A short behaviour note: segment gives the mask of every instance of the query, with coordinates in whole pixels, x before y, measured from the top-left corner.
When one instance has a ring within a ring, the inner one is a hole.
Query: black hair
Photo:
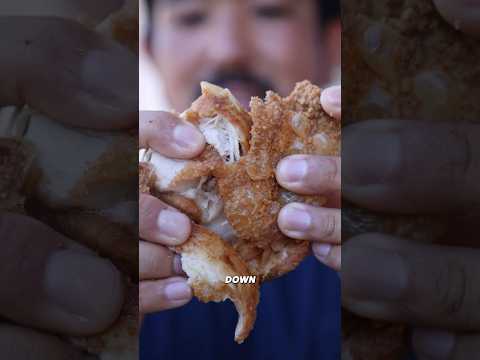
[[[326,24],[330,21],[339,17],[340,15],[340,0],[316,0],[318,5],[317,10],[319,13],[319,19],[322,25]],[[157,0],[146,0],[150,15],[154,1],[159,1]]]

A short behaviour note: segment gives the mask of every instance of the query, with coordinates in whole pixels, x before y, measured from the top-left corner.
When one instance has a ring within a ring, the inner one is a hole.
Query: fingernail
[[[351,243],[347,243],[342,249],[343,264],[342,271],[342,293],[348,297],[355,298],[359,300],[383,301],[398,300],[404,293],[408,284],[408,272],[406,262],[400,254],[390,251],[367,246],[361,246]]]
[[[168,300],[175,301],[186,300],[190,298],[191,296],[191,289],[186,283],[186,282],[181,281],[183,282],[176,282],[168,284],[165,287],[165,295]]]
[[[438,360],[445,360],[449,359],[453,350],[455,342],[455,338],[453,334],[445,331],[437,331],[425,329],[416,329],[412,336],[414,348],[415,348],[417,355]]]
[[[183,275],[184,273],[182,266],[181,256],[179,255],[175,255],[173,261],[173,269],[175,274],[179,275]]]
[[[312,250],[317,258],[322,259],[326,259],[328,256],[331,250],[331,245],[327,244],[319,243],[314,243],[312,246]]]
[[[46,268],[45,287],[48,299],[64,312],[69,314],[75,319],[95,324],[104,324],[115,319],[121,307],[123,300],[123,287],[122,278],[118,270],[108,261],[88,253],[71,250],[62,250],[50,255]]]
[[[185,241],[188,237],[188,231],[189,219],[183,214],[179,212],[166,209],[160,212],[157,223],[160,233],[164,238],[164,240],[172,241],[180,243]]]
[[[321,96],[323,97],[323,101],[327,101],[329,105],[336,108],[340,108],[341,106],[341,87],[339,86],[334,86],[326,89],[322,92]]]
[[[310,229],[312,221],[310,214],[304,209],[299,206],[295,205],[289,205],[282,209],[280,214],[281,218],[281,223],[284,230],[291,231],[299,231],[304,232]]]
[[[195,128],[191,125],[185,124],[181,124],[176,126],[173,133],[174,139],[177,145],[182,148],[194,149],[198,149],[203,146],[204,140],[202,134]]]
[[[392,131],[383,131],[355,128],[354,124],[350,129],[345,129],[342,145],[342,180],[345,185],[354,186],[380,185],[394,182],[398,180],[400,165],[400,145],[399,138]]]
[[[288,183],[293,183],[298,182],[302,180],[306,177],[308,170],[308,162],[304,159],[296,158],[292,157],[292,158],[282,160],[278,166],[277,173],[280,181]]]

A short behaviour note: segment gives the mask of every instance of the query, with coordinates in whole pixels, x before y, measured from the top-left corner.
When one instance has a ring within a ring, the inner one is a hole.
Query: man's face
[[[162,75],[167,94],[172,105],[178,111],[183,111],[199,94],[199,81],[208,81],[230,89],[243,105],[247,107],[251,96],[264,96],[266,90],[274,90],[284,95],[290,92],[297,81],[307,79],[319,83],[326,81],[326,65],[323,61],[319,26],[317,22],[316,2],[312,0],[156,0],[153,12],[153,35],[151,39],[151,54]]]

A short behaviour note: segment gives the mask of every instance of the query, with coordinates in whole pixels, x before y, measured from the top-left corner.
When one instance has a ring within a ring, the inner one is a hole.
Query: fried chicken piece
[[[192,288],[195,296],[204,302],[213,301],[217,302],[229,299],[233,302],[237,310],[239,317],[235,332],[235,341],[241,344],[252,330],[256,317],[256,309],[259,299],[259,282],[252,284],[225,284],[226,276],[246,276],[251,274],[245,263],[232,247],[214,232],[202,226],[194,224],[189,239],[183,244],[170,249],[175,252],[181,254],[182,267],[188,276],[188,281]],[[148,165],[141,163],[139,169],[140,180],[139,185],[140,192],[150,192],[150,184],[155,183],[155,174]]]
[[[193,225],[191,237],[185,243],[171,249],[181,255],[182,268],[188,276],[188,282],[192,286],[194,294],[198,299],[204,302],[214,301],[218,302],[230,299],[234,304],[238,313],[239,317],[235,331],[235,342],[242,343],[253,328],[256,317],[256,308],[259,301],[259,281],[253,284],[225,284],[226,276],[245,276],[250,274],[248,267],[242,259],[232,247],[215,233],[200,225]]]
[[[25,210],[23,209],[24,201],[24,196],[22,193],[28,181],[27,176],[32,168],[33,158],[33,152],[29,147],[17,139],[11,138],[0,138],[0,210],[14,211],[21,213]]]
[[[228,163],[232,163],[239,160],[239,158],[249,150],[249,134],[252,122],[249,115],[231,93],[228,89],[224,89],[212,84],[203,81],[201,84],[202,95],[192,104],[191,108],[184,112],[181,116],[186,120],[198,126],[207,140],[217,151],[220,156]]]
[[[259,282],[278,277],[294,269],[309,252],[309,242],[290,239],[281,233],[277,225],[277,215],[283,206],[293,201],[304,202],[318,206],[325,205],[326,199],[321,196],[303,196],[292,193],[280,187],[275,178],[275,168],[282,157],[294,154],[338,155],[340,150],[340,124],[324,112],[320,103],[321,89],[306,81],[298,84],[288,97],[283,98],[272,92],[267,93],[265,101],[256,98],[252,99],[250,114],[243,109],[229,91],[207,83],[202,83],[202,95],[180,117],[197,126],[204,135],[208,145],[200,156],[192,160],[175,160],[166,158],[148,149],[140,150],[140,161],[148,162],[140,167],[140,187],[191,216],[193,220],[214,230],[217,234],[195,224],[192,236],[184,246],[173,249],[182,254],[182,263],[197,296],[204,301],[213,300],[218,301],[230,297],[235,304],[240,317],[236,332],[236,340],[240,342],[246,337],[253,326],[256,305],[258,301],[258,284],[249,288],[244,285],[228,286],[224,284],[225,276],[252,274],[258,277]]]
[[[309,250],[309,242],[289,239],[279,231],[276,220],[280,209],[285,205],[293,201],[307,202],[319,206],[324,205],[327,200],[323,197],[295,195],[280,187],[275,179],[275,168],[282,157],[294,154],[338,155],[340,148],[340,124],[323,111],[320,102],[321,89],[305,81],[298,84],[288,97],[283,98],[272,92],[268,92],[265,101],[255,98],[250,102],[253,125],[251,130],[250,151],[236,163],[220,168],[213,174],[218,180],[220,195],[224,202],[224,214],[236,233],[235,249],[246,259],[251,269],[264,280],[272,279],[293,270],[307,254]]]
[[[376,321],[363,319],[356,317],[349,313],[343,315],[342,331],[343,335],[342,342],[342,360],[401,360],[407,358],[407,343],[406,339],[407,333],[407,329],[402,325],[393,325],[387,322]]]
[[[379,1],[368,0],[360,2],[345,2],[342,11],[342,59],[343,102],[348,104],[343,113],[342,123],[347,124],[370,119],[409,119],[417,121],[477,121],[480,113],[480,103],[478,99],[477,83],[480,78],[480,66],[477,59],[480,55],[480,40],[463,34],[444,20],[431,0]],[[343,242],[347,241],[352,236],[367,232],[382,232],[422,242],[432,242],[444,236],[450,218],[435,215],[413,216],[398,214],[379,214],[344,203],[342,215]],[[343,309],[342,314],[343,348],[351,354],[347,359],[357,360],[368,359],[400,359],[407,349],[407,328],[403,325],[378,322],[356,316]]]
[[[97,31],[128,47],[134,53],[138,54],[139,30],[139,4],[138,0],[125,0],[121,8],[108,16],[104,21],[97,26]]]

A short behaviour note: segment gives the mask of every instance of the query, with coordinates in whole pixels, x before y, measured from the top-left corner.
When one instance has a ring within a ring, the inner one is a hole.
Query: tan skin
[[[327,80],[328,71],[327,56],[322,45],[322,39],[316,23],[315,2],[311,0],[185,0],[181,1],[157,1],[153,15],[154,30],[150,48],[151,56],[163,77],[168,97],[175,110],[180,111],[188,107],[193,99],[201,81],[210,79],[213,74],[223,69],[232,69],[245,68],[258,77],[268,79],[274,89],[282,94],[288,94],[296,82],[307,78],[321,84]],[[252,93],[258,95],[256,89],[240,83],[229,83],[228,86],[244,105],[248,105]]]
[[[364,234],[349,241],[343,248],[344,264],[342,270],[342,301],[347,308],[366,317],[407,323],[414,326],[412,343],[418,360],[460,360],[477,358],[480,351],[480,319],[478,307],[480,276],[478,237],[472,247],[425,245],[382,234]],[[368,143],[375,143],[375,134],[379,129],[390,130],[393,137],[389,143],[399,145],[394,152],[384,151],[373,166],[381,174],[401,174],[401,183],[389,180],[381,184],[369,184],[364,182],[355,170],[372,166],[372,160],[363,157],[361,151],[344,158],[343,196],[363,207],[382,211],[420,215],[445,212],[456,215],[458,203],[467,204],[466,212],[473,215],[477,210],[472,204],[478,203],[479,196],[478,185],[480,170],[475,154],[479,153],[478,140],[480,129],[478,124],[431,124],[422,128],[421,124],[392,120],[368,121],[346,128],[343,133],[344,150],[351,141],[368,137],[368,141],[359,142],[354,146],[368,153]],[[451,25],[471,36],[480,36],[480,1],[435,0],[437,9]],[[475,235],[478,224],[468,224],[474,228],[470,231],[457,228],[449,241],[454,244],[463,240],[462,231]],[[449,169],[442,179],[438,179],[439,169]],[[413,208],[408,199],[421,199]],[[468,154],[472,154],[470,165],[464,160],[469,158]]]
[[[297,81],[309,79],[322,84],[327,76],[327,63],[319,60],[329,58],[321,44],[321,36],[316,20],[314,1],[255,0],[249,1],[227,0],[209,1],[185,0],[157,5],[154,12],[154,33],[150,47],[150,55],[162,74],[169,99],[176,110],[181,111],[189,106],[194,98],[199,82],[222,70],[245,69],[254,76],[268,80],[273,89],[285,94],[289,93]],[[179,214],[176,225],[167,230],[158,225],[158,219],[164,211],[172,211],[157,199],[143,195],[140,199],[140,231],[142,240],[140,244],[140,310],[142,314],[177,307],[189,301],[192,295],[173,254],[167,250],[166,246],[183,242],[188,238],[190,226],[188,218]],[[316,208],[299,205],[290,207],[298,212],[294,217],[311,217],[313,225],[306,229],[297,229],[291,219],[288,208],[284,208],[279,218],[279,226],[288,236],[312,240],[316,244],[324,244],[323,249],[334,250],[318,258],[339,270],[340,262],[340,213],[339,209],[340,169],[340,160],[336,158],[304,157],[308,170],[304,178],[292,182],[287,179],[292,168],[288,159],[283,160],[277,176],[282,185],[299,193],[320,194],[331,194],[331,208]],[[183,141],[191,146],[180,148],[175,138],[177,125],[181,125],[180,120],[165,112],[140,112],[140,146],[148,146],[167,156],[178,158],[191,158],[203,149],[205,142],[200,133],[184,134]],[[254,82],[229,80],[227,85],[246,107],[251,95],[259,90]],[[338,86],[325,92],[321,99],[326,109],[336,118],[340,119],[340,93]],[[168,230],[178,231],[167,238],[162,234]],[[318,246],[313,246],[314,254],[321,255]],[[156,229],[148,234],[142,229]],[[164,263],[161,268],[153,264]],[[161,138],[158,129],[163,129]]]
[[[254,15],[256,11],[248,11],[247,1],[242,4],[238,1],[212,1],[213,17],[209,17],[208,25],[195,30],[180,32],[175,31],[175,14],[179,15],[180,7],[161,13],[159,6],[154,16],[157,21],[154,32],[162,35],[154,39],[151,49],[152,58],[164,76],[167,93],[174,109],[181,110],[187,107],[193,98],[199,81],[204,80],[219,68],[233,66],[246,66],[256,75],[268,78],[281,93],[287,93],[295,81],[308,78],[321,83],[325,74],[325,64],[320,63],[319,47],[299,49],[300,43],[307,47],[313,37],[313,29],[308,30],[308,15],[310,7],[305,1],[296,1],[297,9],[303,9],[301,21],[290,23],[285,19],[268,25]],[[431,341],[439,340],[447,345],[442,353],[428,358],[439,359],[471,359],[474,354],[478,354],[479,335],[427,330],[421,332],[417,331],[414,340],[415,351],[421,356],[429,352]],[[475,12],[458,2],[443,0],[435,0],[439,11],[452,25],[458,25],[462,31],[478,37],[478,6]],[[403,314],[394,307],[388,307],[366,301],[350,305],[360,314],[377,318],[390,319]],[[419,314],[411,314],[410,322],[437,327],[439,316],[434,307]],[[312,177],[290,186],[293,191],[310,192],[318,177],[325,177],[324,173],[311,173]],[[340,247],[333,240],[328,253],[329,260],[319,257],[330,266],[340,269]],[[179,281],[178,273],[171,257],[155,259],[172,265],[163,274],[163,281]],[[326,233],[317,220],[314,227],[303,233],[296,231],[294,235],[312,239]],[[442,322],[442,329],[455,329],[461,316],[470,310],[464,308],[455,316]],[[244,105],[250,87],[234,83],[231,87],[236,89]],[[155,309],[142,308],[143,312],[166,309],[180,305],[174,302],[162,301]],[[283,222],[288,222],[288,212],[283,209],[279,219],[279,225],[288,235],[289,229],[285,229]],[[327,159],[316,158],[308,160],[314,169],[323,168],[319,164]],[[304,208],[314,218],[325,210]],[[471,274],[477,273],[474,263],[464,264]],[[181,242],[186,238],[184,228],[176,239]],[[282,175],[277,173],[278,181],[290,187]],[[191,293],[185,291],[186,296],[181,303],[188,303]],[[284,167],[294,169],[293,163],[281,162]],[[421,298],[428,300],[432,295],[419,292]],[[184,1],[185,9],[202,5],[187,5],[192,1]],[[335,174],[329,173],[330,184],[335,183]],[[267,31],[262,27],[275,26],[276,31]],[[164,114],[158,114],[157,122],[161,125]],[[197,141],[193,148],[203,146],[203,141]],[[310,60],[297,54],[311,54]],[[325,191],[325,183],[315,189]],[[438,264],[432,256],[429,260],[433,265]],[[223,22],[222,11],[229,20]],[[434,283],[433,279],[424,279],[426,283]],[[273,44],[280,45],[278,54]],[[159,209],[164,206],[158,202],[155,207]],[[238,19],[231,14],[243,14]],[[368,206],[369,199],[364,199],[364,205]],[[155,294],[160,300],[166,296]],[[277,3],[277,1],[264,1],[264,3]],[[362,246],[362,239],[358,239],[358,245]],[[364,294],[366,300],[372,294]],[[416,299],[408,299],[413,305]],[[335,228],[330,221],[329,229]],[[339,118],[341,108],[337,105]],[[301,24],[307,25],[300,31]],[[186,218],[179,222],[188,222]],[[324,245],[328,243],[316,241]],[[330,220],[336,217],[328,216]]]
[[[89,357],[55,334],[74,335],[94,335],[107,329],[116,319],[123,303],[122,275],[109,260],[100,257],[94,252],[56,232],[43,223],[28,216],[3,212],[0,216],[0,237],[2,244],[0,282],[0,351],[4,359],[22,360],[41,357],[51,359],[85,359]],[[114,94],[104,90],[113,84],[108,78],[84,76],[86,67],[93,66],[101,74],[119,65],[114,60],[133,57],[133,61],[120,65],[126,74],[136,74],[138,61],[124,49],[112,43],[107,43],[96,33],[72,21],[49,18],[22,18],[0,17],[0,30],[3,34],[0,55],[0,73],[5,84],[0,92],[0,107],[14,104],[22,106],[26,103],[36,110],[40,110],[50,118],[79,127],[87,128],[120,130],[124,128],[134,128],[136,123],[136,101],[132,101],[128,90],[130,85],[128,77],[117,76],[115,81],[118,91]],[[93,55],[101,51],[111,61],[104,63],[91,62]],[[29,56],[25,56],[25,41],[29,41]],[[55,78],[55,86],[44,86],[51,80]]]
[[[167,247],[173,245],[181,244],[188,239],[191,227],[189,218],[169,207],[153,196],[141,194],[139,206],[140,232],[141,241],[139,245],[140,263],[140,312],[142,316],[147,313],[169,309],[183,305],[191,299],[192,294],[176,257]],[[311,240],[314,253],[320,261],[337,269],[340,269],[340,208],[317,208],[300,204],[292,204],[282,209],[278,219],[280,228],[290,237]],[[184,137],[182,142],[191,144],[189,146],[179,147],[175,138],[176,128],[185,126],[184,122],[167,112],[140,112],[140,147],[149,147],[160,153],[171,157],[184,159],[193,157],[203,150],[205,142],[201,134],[192,126],[191,137]],[[284,176],[277,171],[277,179],[283,186],[299,193],[317,194],[338,193],[340,185],[340,158],[332,158],[307,156],[303,158],[308,164],[307,176],[293,183],[284,178],[288,171],[283,171]],[[310,216],[313,225],[306,229],[296,229],[288,214],[289,208],[305,211],[299,216]],[[321,103],[334,115],[340,115],[338,101],[334,102],[331,98],[324,96]],[[327,247],[328,253],[322,255],[318,249],[319,246]],[[339,95],[337,86],[328,90],[335,96]],[[158,128],[169,129],[158,138]],[[289,158],[282,160],[288,167]],[[320,164],[325,165],[326,161],[330,166],[316,166]],[[167,216],[167,220],[162,221],[162,216]],[[334,232],[328,232],[333,226]]]

